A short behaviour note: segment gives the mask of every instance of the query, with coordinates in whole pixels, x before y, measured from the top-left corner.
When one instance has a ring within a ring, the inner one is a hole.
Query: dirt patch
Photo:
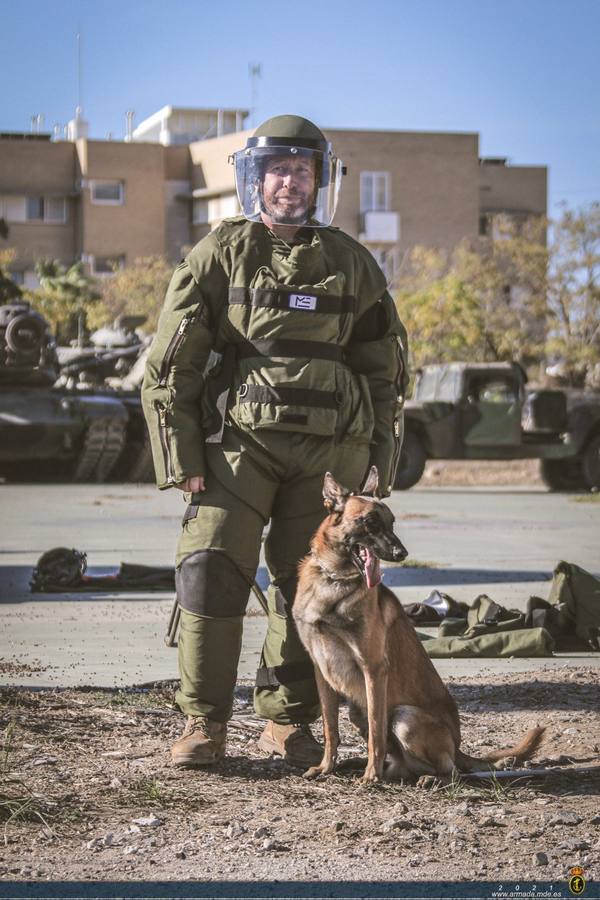
[[[0,659],[0,674],[13,676],[22,675],[31,675],[47,671],[53,666],[44,665],[40,660],[33,660],[28,663],[24,663],[16,659]]]
[[[541,781],[525,776],[517,781],[488,780],[474,785],[460,782],[427,790],[391,782],[364,788],[354,773],[309,783],[281,760],[265,758],[255,745],[264,724],[253,713],[250,684],[239,685],[229,733],[227,760],[210,770],[178,770],[169,765],[168,746],[181,732],[183,717],[173,708],[173,682],[126,691],[0,689],[3,741],[0,757],[0,875],[2,879],[94,880],[326,880],[565,879],[568,868],[579,862],[590,879],[600,875],[600,772],[592,770],[599,753],[598,669],[560,669],[524,674],[456,679],[450,687],[460,706],[465,749],[476,754],[512,742],[537,721],[547,726],[547,740],[534,766],[572,759],[571,767],[590,766],[589,774],[569,773],[569,765]],[[364,746],[342,712],[342,756],[364,753]]]
[[[529,485],[544,486],[539,471],[540,464],[538,460],[476,461],[468,461],[456,460],[447,461],[439,460],[431,460],[427,462],[424,474],[420,482],[421,486],[488,486]]]

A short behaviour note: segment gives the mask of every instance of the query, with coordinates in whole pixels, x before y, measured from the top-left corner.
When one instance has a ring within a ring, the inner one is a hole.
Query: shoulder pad
[[[250,236],[255,229],[264,229],[264,225],[248,221],[243,215],[223,219],[222,221],[212,233],[217,241],[222,245],[228,245],[236,243],[243,238]]]

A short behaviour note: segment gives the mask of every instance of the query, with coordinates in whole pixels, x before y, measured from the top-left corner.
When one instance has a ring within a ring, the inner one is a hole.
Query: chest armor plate
[[[328,257],[318,236],[311,245],[296,245],[289,253],[277,252],[269,240],[243,252],[232,252],[230,258],[230,283],[227,310],[219,335],[220,346],[234,348],[233,381],[227,403],[228,418],[243,428],[264,428],[369,440],[373,426],[373,412],[366,378],[351,373],[345,361],[344,349],[351,337],[356,311],[356,278],[352,257],[345,263]]]

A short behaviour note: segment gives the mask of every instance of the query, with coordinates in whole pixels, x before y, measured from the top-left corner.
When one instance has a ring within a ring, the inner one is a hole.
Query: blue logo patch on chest
[[[314,296],[301,294],[290,294],[289,305],[290,309],[311,310],[316,310],[318,297]]]

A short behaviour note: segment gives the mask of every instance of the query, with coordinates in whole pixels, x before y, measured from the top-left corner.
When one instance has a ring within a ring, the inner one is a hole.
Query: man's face
[[[281,221],[302,223],[306,220],[308,209],[314,204],[315,184],[315,159],[291,155],[282,155],[269,159],[265,166],[263,185],[263,200],[265,211],[274,223]]]

